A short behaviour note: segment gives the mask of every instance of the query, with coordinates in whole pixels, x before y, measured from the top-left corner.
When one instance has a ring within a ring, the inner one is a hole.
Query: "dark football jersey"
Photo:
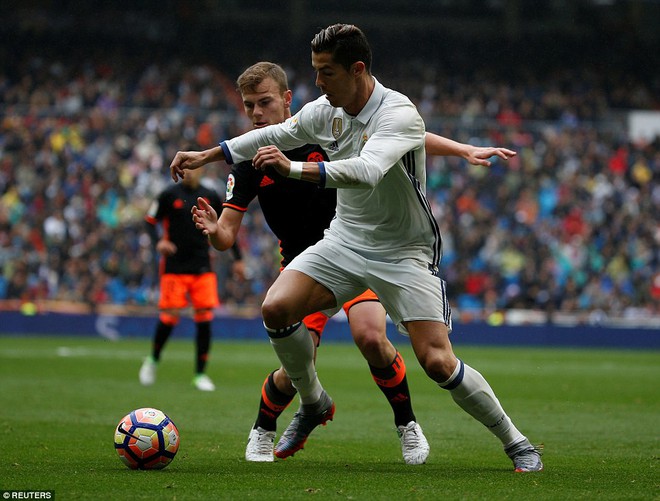
[[[222,200],[215,191],[202,185],[193,189],[181,183],[177,183],[163,191],[154,202],[145,218],[148,223],[155,225],[160,222],[168,239],[176,245],[177,251],[174,255],[167,257],[161,256],[161,272],[179,274],[199,274],[212,271],[210,262],[209,245],[208,238],[198,230],[192,220],[191,209],[197,202],[197,197],[203,197],[219,212],[221,208]]]
[[[282,258],[282,266],[286,266],[291,260],[305,249],[320,240],[335,214],[336,202],[336,189],[320,189],[316,184],[308,182],[286,178],[280,175],[271,167],[263,171],[254,168],[249,160],[233,166],[227,184],[227,192],[223,206],[245,212],[250,202],[257,197],[267,223],[280,242]],[[284,153],[292,161],[317,162],[328,160],[325,153],[319,146],[307,145]]]

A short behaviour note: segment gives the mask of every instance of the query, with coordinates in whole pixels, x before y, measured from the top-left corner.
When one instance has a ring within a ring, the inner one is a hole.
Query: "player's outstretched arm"
[[[213,148],[202,151],[178,151],[170,165],[171,178],[176,182],[185,177],[184,170],[186,169],[193,170],[212,162],[225,160],[225,156],[222,147],[218,146]]]
[[[425,146],[427,154],[431,155],[446,156],[457,156],[463,158],[471,164],[476,165],[491,166],[490,157],[497,156],[506,161],[517,154],[515,151],[500,147],[479,147],[462,143],[431,133],[426,132]]]

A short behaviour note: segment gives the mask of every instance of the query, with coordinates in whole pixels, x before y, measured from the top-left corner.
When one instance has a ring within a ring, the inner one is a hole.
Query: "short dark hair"
[[[359,28],[354,25],[346,24],[334,24],[322,30],[316,34],[311,43],[311,50],[316,53],[326,52],[330,53],[334,62],[339,64],[347,70],[349,70],[352,64],[358,61],[362,61],[365,65],[368,73],[371,73],[372,53],[369,43],[365,35]]]
[[[263,61],[255,64],[246,69],[237,79],[237,86],[240,93],[242,94],[254,92],[257,86],[261,84],[266,78],[272,78],[278,86],[282,94],[288,90],[288,83],[286,73],[282,67],[272,62]]]

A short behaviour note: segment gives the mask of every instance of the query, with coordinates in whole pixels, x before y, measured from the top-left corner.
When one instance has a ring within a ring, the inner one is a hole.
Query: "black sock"
[[[411,421],[417,421],[412,408],[410,394],[407,382],[406,368],[403,359],[398,351],[397,351],[394,361],[390,366],[383,368],[377,368],[370,365],[370,368],[373,379],[386,397],[394,413],[395,426],[407,425]]]
[[[161,352],[163,348],[170,336],[172,332],[174,326],[172,325],[166,324],[159,320],[156,329],[154,336],[152,347],[152,356],[155,361],[160,361]]]
[[[254,427],[260,427],[267,431],[276,431],[277,419],[290,403],[293,399],[295,395],[288,395],[280,391],[275,385],[273,377],[274,371],[266,378],[263,384],[258,414]]]
[[[196,373],[199,374],[204,373],[209,355],[211,340],[211,322],[209,321],[195,323],[197,327],[196,344]]]

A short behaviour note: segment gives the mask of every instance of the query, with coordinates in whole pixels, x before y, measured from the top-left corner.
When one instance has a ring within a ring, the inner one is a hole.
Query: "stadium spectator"
[[[660,316],[660,303],[648,287],[659,266],[657,227],[660,202],[660,139],[637,142],[626,136],[619,114],[629,109],[659,109],[654,81],[614,66],[607,74],[585,67],[533,68],[515,77],[490,71],[475,78],[472,68],[458,68],[450,77],[440,71],[419,71],[443,65],[438,61],[397,58],[393,51],[385,80],[391,88],[406,91],[417,104],[426,99],[433,114],[424,116],[430,131],[475,144],[511,144],[520,154],[505,166],[495,160],[487,175],[459,160],[434,157],[427,158],[429,202],[443,229],[445,249],[442,265],[452,296],[463,301],[454,313],[469,312],[463,305],[489,304],[502,310],[513,305],[509,292],[516,289],[516,276],[504,279],[496,260],[482,258],[498,252],[499,244],[523,232],[541,254],[526,253],[525,260],[554,279],[552,299],[538,301],[536,308],[548,313],[550,322],[557,313],[566,275],[556,250],[564,239],[560,223],[567,204],[581,210],[588,233],[582,244],[589,256],[577,274],[577,285],[586,299],[600,283],[599,301],[584,300],[581,304],[606,304],[598,316],[600,322],[618,316],[652,319]],[[0,229],[0,299],[6,299],[6,286],[19,266],[26,268],[28,296],[42,300],[83,302],[91,308],[108,303],[140,307],[152,304],[158,289],[158,275],[150,264],[155,258],[141,223],[146,203],[168,183],[164,159],[172,156],[180,137],[192,138],[208,125],[214,138],[229,137],[245,129],[231,82],[216,67],[161,60],[141,53],[113,52],[111,60],[93,47],[59,49],[55,44],[35,50],[18,46],[0,68],[0,219],[7,222]],[[277,271],[278,248],[259,213],[247,213],[239,240],[249,272],[246,281],[218,281],[225,309],[258,306]],[[140,281],[126,267],[105,268],[116,241],[128,246],[142,266]],[[45,243],[44,218],[62,209],[69,234],[60,247]],[[530,190],[538,202],[538,220],[531,226],[514,219],[521,185]],[[493,277],[493,290],[463,294],[465,275],[452,269],[483,270]],[[475,216],[470,213],[457,219],[454,205],[466,186],[473,187],[482,210]],[[522,117],[521,126],[502,128],[493,120],[508,101]],[[612,298],[615,281],[636,285],[631,305]],[[296,94],[313,96],[303,67],[293,71]],[[615,177],[608,166],[621,147],[627,152],[625,174]],[[181,92],[198,94],[199,107],[183,113],[177,105]],[[226,170],[216,165],[206,174],[222,191]],[[217,259],[219,277],[230,273],[231,262]],[[548,286],[538,273],[534,286],[544,291]],[[608,263],[632,261],[626,269]],[[477,310],[469,310],[470,318],[484,318]],[[435,86],[435,92],[422,90],[429,83]],[[476,255],[463,253],[464,246],[476,251]],[[42,243],[33,246],[35,231]],[[626,220],[635,222],[628,228],[620,226]],[[93,283],[92,290],[76,282]],[[626,245],[610,245],[624,238]]]

